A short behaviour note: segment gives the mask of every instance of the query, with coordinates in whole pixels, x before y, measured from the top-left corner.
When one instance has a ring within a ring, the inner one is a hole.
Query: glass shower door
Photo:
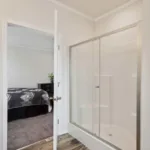
[[[70,51],[70,91],[71,93],[70,98],[71,102],[70,107],[71,118],[70,119],[71,123],[75,125],[81,129],[103,141],[118,150],[137,150],[137,106],[137,99],[139,99],[137,91],[138,91],[138,67],[139,59],[138,61],[139,51],[138,44],[139,32],[138,26],[134,26],[126,29],[119,30],[102,37],[81,43],[72,47]]]
[[[71,51],[70,55],[71,59],[70,65],[71,65],[70,69],[71,87],[71,122],[72,122],[87,131],[93,134],[99,135],[99,40],[95,40],[87,43],[82,44],[72,48]]]
[[[107,36],[101,39],[100,56],[100,84],[101,82],[100,91],[100,137],[121,149],[126,150],[136,150],[136,116],[137,109],[136,111],[137,103],[137,75],[138,53],[137,41],[138,35],[138,31],[137,26],[133,28],[129,29]]]
[[[72,83],[71,90],[72,102],[71,100],[72,110],[72,122],[89,131],[92,131],[92,100],[93,94],[92,90],[93,78],[93,69],[92,65],[93,61],[92,54],[93,56],[92,44],[91,42],[86,44],[80,45],[72,49],[71,56],[71,79]]]

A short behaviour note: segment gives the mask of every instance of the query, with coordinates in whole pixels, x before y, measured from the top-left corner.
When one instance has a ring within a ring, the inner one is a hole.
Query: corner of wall
[[[121,28],[134,23],[138,21],[142,20],[142,0],[135,0],[133,2],[120,7],[100,17],[98,18],[100,19],[95,20],[95,36],[98,36],[107,32],[110,32],[119,28]]]

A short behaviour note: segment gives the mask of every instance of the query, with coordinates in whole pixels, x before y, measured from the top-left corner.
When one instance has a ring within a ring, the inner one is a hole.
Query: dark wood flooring
[[[58,150],[90,150],[87,148],[81,143],[77,140],[73,138],[73,137],[68,134],[67,134],[60,136],[58,142],[59,140],[58,145]],[[24,148],[23,148],[17,150],[53,150],[53,140],[52,138],[48,138],[48,139],[43,140],[32,145]]]

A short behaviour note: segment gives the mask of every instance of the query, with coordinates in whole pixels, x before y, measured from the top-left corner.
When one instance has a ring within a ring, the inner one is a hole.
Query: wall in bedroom
[[[49,73],[53,72],[53,68],[54,64],[53,61],[54,56],[52,55],[55,53],[46,51],[41,51],[33,50],[25,47],[23,48],[17,47],[13,46],[15,47],[8,47],[8,63],[7,61],[8,67],[8,87],[30,87],[37,88],[37,84],[40,83],[49,83],[50,81],[48,78],[48,73]]]
[[[9,88],[14,87],[30,87],[37,88],[37,84],[40,83],[49,83],[50,81],[47,74],[53,72],[54,62],[53,43],[54,41],[52,36],[45,35],[44,33],[35,31],[30,29],[24,28],[17,26],[9,26],[8,29],[8,55],[7,62],[8,68],[7,72],[8,80],[8,86]]]

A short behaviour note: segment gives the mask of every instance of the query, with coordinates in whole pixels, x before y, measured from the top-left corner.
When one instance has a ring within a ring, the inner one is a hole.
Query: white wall
[[[61,114],[60,123],[61,128],[59,128],[59,132],[62,133],[67,132],[68,128],[68,126],[67,128],[69,118],[68,115],[68,82],[68,46],[72,44],[76,43],[82,40],[84,40],[93,36],[94,23],[80,16],[54,4],[46,0],[1,0],[0,3],[0,21],[5,20],[13,20],[14,22],[18,22],[21,24],[31,25],[32,26],[46,31],[53,32],[54,28],[54,8],[58,9],[59,13],[59,30],[63,38],[64,43],[62,47],[63,55],[63,60],[62,64],[63,70],[62,81],[62,85],[63,93],[60,114]],[[6,150],[6,148],[2,148],[3,144],[2,143],[2,134],[0,134],[0,149]],[[0,120],[1,122],[3,117],[2,114],[2,109],[0,109]],[[0,122],[0,133],[2,133],[3,129]],[[0,58],[0,69],[2,66],[2,61]],[[0,106],[2,106],[3,102],[1,97]],[[0,57],[2,53],[2,49],[0,49]],[[2,76],[0,79],[0,83],[3,83],[2,82]],[[2,89],[2,85],[0,84],[0,89]]]
[[[8,36],[8,43],[7,45],[14,47],[14,46],[25,47],[29,47],[30,49],[39,50],[44,51],[42,50],[54,52],[54,36],[50,34],[46,34],[46,33],[31,29],[23,27],[13,25],[9,25],[8,28],[8,32],[7,30]]]
[[[3,0],[5,10],[4,11],[5,18],[9,20],[13,20],[17,22],[24,23],[31,25],[44,30],[52,31],[53,33],[54,25],[54,10],[58,8],[59,14],[59,23],[58,21],[59,26],[59,30],[62,35],[63,35],[67,42],[67,45],[73,44],[79,41],[84,40],[92,36],[93,36],[93,27],[94,23],[93,22],[88,20],[65,9],[59,6],[54,4],[47,0],[22,0],[24,1],[16,0],[12,1],[8,0]]]
[[[40,83],[50,83],[50,81],[48,77],[48,74],[53,72],[54,60],[54,53],[45,51],[40,51],[34,50],[24,47],[23,48],[19,47],[8,47],[8,59],[7,57],[8,63],[7,61],[8,69],[7,73],[8,79],[8,87],[11,88],[23,87],[30,88],[37,88],[37,84]]]
[[[9,26],[8,29],[8,45],[7,43],[8,49],[8,53],[7,64],[8,68],[7,70],[8,84],[8,88],[26,87],[28,88],[32,87],[33,88],[37,88],[37,84],[40,83],[49,83],[50,79],[48,78],[48,74],[54,72],[54,58],[53,47],[54,43],[53,36],[44,34],[44,33],[33,30],[27,28],[23,28],[18,26]]]
[[[142,1],[140,0],[125,8],[121,10],[116,12],[116,13],[111,14],[106,17],[103,18],[97,21],[95,27],[95,36],[98,36],[105,33],[113,31],[120,28],[125,27],[128,25],[132,24],[140,20],[142,20]]]
[[[141,98],[142,100],[141,109],[141,142],[141,150],[149,150],[150,148],[150,141],[149,143],[150,135],[150,83],[149,85],[150,81],[150,1],[148,0],[144,0],[143,3],[143,11],[144,15],[143,15],[144,20],[143,25],[143,37],[142,58],[142,94]]]

